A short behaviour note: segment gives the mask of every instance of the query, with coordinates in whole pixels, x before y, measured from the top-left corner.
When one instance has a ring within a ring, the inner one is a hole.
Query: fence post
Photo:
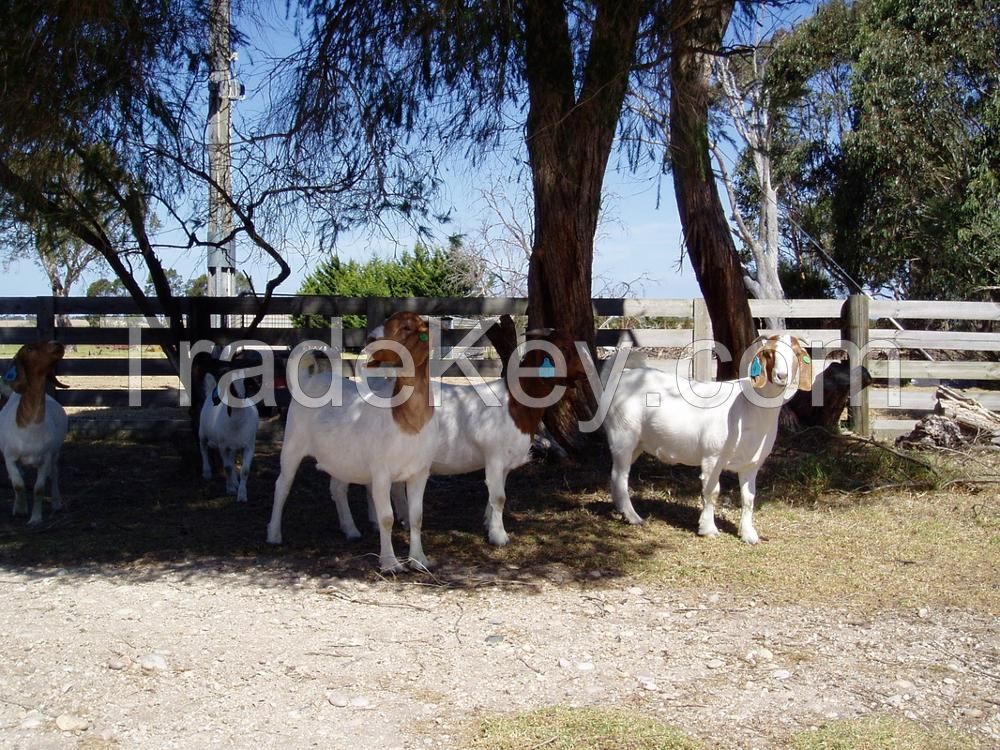
[[[851,393],[848,410],[850,427],[858,436],[867,437],[871,435],[871,430],[868,389],[862,387],[861,368],[867,367],[869,332],[869,298],[862,294],[852,294],[845,302],[841,311],[843,337],[853,345],[849,349],[850,357],[858,361],[851,361]]]
[[[36,308],[36,329],[39,341],[50,341],[55,339],[55,300],[53,296],[40,296],[36,298],[37,303]]]
[[[693,341],[696,345],[700,342],[706,342],[713,340],[713,332],[710,317],[704,300],[696,297],[693,301]],[[703,343],[703,348],[693,352],[693,379],[701,381],[710,381],[714,379],[713,364],[713,348],[707,346]]]
[[[366,299],[366,337],[371,335],[372,330],[382,324],[388,316],[388,307],[385,298],[370,297]]]

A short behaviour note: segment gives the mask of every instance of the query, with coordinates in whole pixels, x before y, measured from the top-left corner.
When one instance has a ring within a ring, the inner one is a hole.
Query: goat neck
[[[408,374],[406,366],[396,375],[393,390],[394,399],[405,386],[411,389],[409,397],[392,407],[393,419],[402,432],[415,435],[432,419],[434,407],[432,401],[428,368],[430,355],[429,332],[427,322],[417,314],[403,311],[393,315],[384,322],[382,339],[399,344],[409,352],[413,366],[412,374]],[[403,365],[398,353],[389,348],[376,349],[372,355],[372,362],[399,367]]]
[[[30,378],[21,393],[16,413],[16,423],[18,427],[25,428],[34,424],[39,424],[44,422],[46,402],[46,379],[42,378]]]
[[[393,406],[392,411],[394,421],[404,433],[413,434],[419,433],[424,426],[432,419],[434,407],[431,396],[427,362],[422,365],[418,365],[412,377],[396,376],[392,394],[396,397],[405,386],[413,389],[406,400]]]
[[[581,377],[585,377],[584,370],[572,341],[561,337],[549,335],[548,340],[560,350],[566,364],[567,371],[565,376],[519,375],[518,380],[522,391],[532,399],[547,399],[557,386],[573,387]],[[517,429],[526,435],[533,435],[550,407],[532,406],[520,403],[512,393],[508,393],[508,412]],[[520,363],[523,368],[541,368],[546,359],[545,351],[536,349],[528,352]],[[508,379],[504,378],[505,386]]]

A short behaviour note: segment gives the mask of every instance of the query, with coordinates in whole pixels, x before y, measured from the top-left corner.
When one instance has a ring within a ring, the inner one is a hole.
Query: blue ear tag
[[[212,391],[211,398],[213,405],[218,405],[221,401],[218,390],[218,386],[215,386]]]
[[[555,377],[556,371],[552,362],[546,355],[539,369],[539,376],[541,377],[548,378]]]
[[[4,375],[4,380],[9,382],[13,382],[17,377],[17,369],[16,365],[12,365]]]
[[[759,357],[755,357],[751,365],[749,373],[750,377],[759,377],[762,373],[762,365]]]

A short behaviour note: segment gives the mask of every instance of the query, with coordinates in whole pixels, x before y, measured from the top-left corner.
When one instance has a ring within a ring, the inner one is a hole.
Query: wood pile
[[[897,444],[906,447],[933,447],[956,448],[973,444],[985,444],[1000,447],[1000,414],[990,410],[974,399],[945,386],[940,386],[936,393],[937,401],[933,414],[919,421],[912,432],[897,439]]]

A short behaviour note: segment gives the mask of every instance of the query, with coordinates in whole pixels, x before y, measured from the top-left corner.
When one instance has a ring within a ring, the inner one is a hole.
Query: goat
[[[441,401],[438,410],[438,439],[430,471],[432,475],[457,475],[484,469],[489,498],[486,508],[484,521],[490,543],[504,547],[510,540],[503,523],[503,512],[506,500],[505,481],[509,472],[529,462],[532,442],[546,409],[522,404],[506,387],[498,400],[494,388],[488,383],[469,385],[441,383]],[[547,398],[556,386],[572,387],[586,375],[572,340],[564,337],[548,335],[546,339],[558,348],[568,367],[564,376],[546,373],[519,375],[519,383],[526,396],[540,400]],[[486,332],[505,362],[503,384],[508,384],[506,365],[516,348],[516,336],[511,319],[506,315],[498,333],[495,327]],[[331,481],[331,495],[335,503],[341,528],[350,539],[359,536],[347,502],[346,485]],[[540,368],[547,358],[544,351],[535,348],[523,357],[521,367]],[[400,494],[393,497],[394,504],[406,501]],[[500,400],[500,409],[488,404]]]
[[[210,372],[204,375],[204,391],[207,395],[201,408],[198,428],[199,443],[202,459],[202,475],[205,480],[212,479],[212,469],[209,457],[209,448],[219,450],[226,479],[226,492],[235,495],[238,503],[248,502],[247,483],[254,454],[259,417],[256,405],[234,405],[234,401],[242,402],[246,397],[245,382],[238,371],[234,371],[235,377],[230,382],[227,394],[223,397],[219,392],[217,379]],[[238,478],[235,466],[235,454],[241,454],[241,463]]]
[[[385,322],[383,340],[403,346],[409,353],[414,365],[413,371],[397,373],[393,386],[393,407],[384,409],[362,397],[353,381],[341,378],[343,404],[312,406],[293,400],[288,413],[267,540],[274,545],[282,542],[281,521],[284,505],[299,464],[306,455],[316,458],[318,468],[343,483],[357,483],[371,486],[380,532],[380,568],[389,572],[403,569],[392,548],[391,532],[394,519],[390,502],[390,487],[393,482],[405,482],[409,498],[408,507],[410,543],[409,558],[414,566],[425,569],[430,567],[421,544],[423,496],[438,437],[438,423],[431,397],[428,375],[429,351],[427,323],[413,312],[399,312]],[[337,375],[330,372],[319,372],[306,379],[305,387],[311,391],[328,389]],[[372,354],[371,361],[399,367],[403,364],[400,354],[389,348],[378,348]],[[410,393],[402,400],[404,387]]]
[[[0,412],[0,446],[15,495],[12,515],[27,514],[27,504],[25,482],[19,465],[37,467],[33,505],[28,525],[36,525],[42,522],[45,485],[49,483],[52,510],[60,510],[62,505],[58,481],[58,459],[68,428],[68,418],[62,406],[46,392],[46,384],[51,383],[57,387],[66,388],[54,375],[54,368],[64,354],[64,345],[56,342],[23,345],[16,354],[11,367],[3,378],[12,393]]]
[[[611,492],[614,505],[630,524],[641,524],[644,520],[635,512],[628,491],[630,466],[641,453],[646,452],[665,462],[701,467],[703,509],[700,515],[698,533],[704,536],[718,536],[714,515],[722,470],[738,472],[742,505],[739,534],[745,543],[755,544],[760,540],[752,521],[758,471],[774,445],[782,402],[797,388],[808,391],[812,385],[811,361],[798,339],[785,334],[754,342],[759,348],[751,366],[750,377],[728,383],[706,383],[687,380],[658,370],[645,368],[624,371],[604,424],[613,460]]]

